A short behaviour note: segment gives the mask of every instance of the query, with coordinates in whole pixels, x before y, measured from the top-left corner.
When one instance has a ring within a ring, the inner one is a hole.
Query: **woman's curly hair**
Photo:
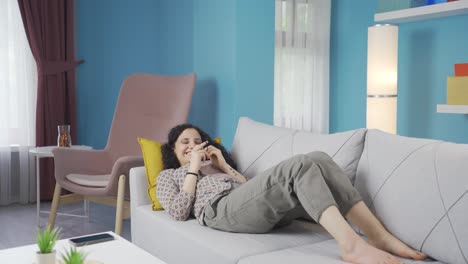
[[[184,124],[178,125],[171,129],[168,135],[168,141],[161,147],[164,169],[175,169],[180,167],[181,165],[174,151],[176,141],[183,132],[187,129],[195,129],[200,134],[202,142],[208,141],[208,145],[212,145],[217,148],[221,151],[223,156],[226,161],[232,168],[236,169],[236,165],[230,154],[227,151],[222,145],[216,142],[205,132],[199,128],[191,124]]]

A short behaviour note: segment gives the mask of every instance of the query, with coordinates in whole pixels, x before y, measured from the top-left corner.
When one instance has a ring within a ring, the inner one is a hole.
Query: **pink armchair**
[[[143,158],[136,137],[144,137],[158,141],[165,141],[169,130],[174,126],[185,122],[188,115],[195,84],[195,73],[181,76],[164,76],[149,74],[135,74],[130,76],[123,82],[118,99],[107,144],[104,150],[88,150],[64,148],[57,148],[53,150],[55,167],[56,184],[48,223],[50,227],[54,227],[58,205],[81,200],[87,200],[116,206],[116,212],[115,233],[121,234],[123,218],[129,217],[129,203],[125,198],[125,194],[128,189],[128,174],[131,167],[143,166]],[[73,193],[61,196],[62,188]]]

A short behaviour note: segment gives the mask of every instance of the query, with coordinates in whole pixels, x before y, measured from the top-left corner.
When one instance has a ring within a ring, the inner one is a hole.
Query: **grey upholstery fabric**
[[[198,263],[236,263],[243,257],[259,254],[281,249],[319,242],[330,239],[330,235],[319,225],[301,221],[295,221],[290,225],[266,234],[248,234],[224,232],[199,225],[195,219],[184,221],[174,221],[165,211],[152,211],[150,204],[132,208],[132,242],[168,263],[175,264]],[[139,233],[133,238],[135,232]],[[134,226],[139,230],[133,230]]]
[[[338,244],[335,240],[328,240],[322,242],[296,247],[276,251],[252,256],[241,259],[238,263],[241,264],[257,264],[261,263],[276,264],[292,263],[297,264],[332,264],[347,263],[349,262],[340,261],[341,256]],[[443,264],[443,262],[427,260],[425,261],[416,261],[400,258],[405,264]]]
[[[365,201],[392,233],[410,245],[427,253],[438,261],[421,262],[404,260],[405,263],[466,263],[468,251],[468,145],[454,144],[435,140],[401,137],[374,130],[363,129],[328,135],[319,135],[266,125],[241,117],[232,150],[240,171],[250,177],[296,154],[302,154],[317,150],[330,154],[351,179],[355,178],[355,185]],[[171,220],[165,212],[153,212],[146,194],[147,186],[144,167],[134,169],[130,177],[132,202],[132,239],[135,244],[169,263],[189,263],[199,259],[206,263],[238,263],[243,264],[274,263],[341,263],[338,246],[317,225],[296,221],[292,225],[269,234],[235,234],[218,231],[200,226],[195,221],[179,222]],[[353,172],[359,162],[356,175]],[[182,248],[186,254],[178,254]]]
[[[337,164],[341,167],[353,183],[357,166],[364,144],[364,137],[367,130],[361,129],[332,134],[317,134],[291,129],[276,127],[262,123],[257,122],[242,116],[239,120],[235,137],[231,152],[238,165],[238,170],[246,176],[251,177],[297,154],[305,154],[314,151],[322,151],[330,155]]]
[[[377,130],[367,131],[365,147],[358,168],[355,186],[360,192],[364,200],[391,232],[414,248],[421,250],[436,259],[450,263],[468,263],[468,145],[456,144],[433,140],[396,136]]]

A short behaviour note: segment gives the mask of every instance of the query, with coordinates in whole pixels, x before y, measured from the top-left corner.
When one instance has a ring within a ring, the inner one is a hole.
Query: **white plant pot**
[[[54,249],[52,252],[44,254],[42,254],[39,252],[36,253],[36,264],[56,264],[56,252]]]

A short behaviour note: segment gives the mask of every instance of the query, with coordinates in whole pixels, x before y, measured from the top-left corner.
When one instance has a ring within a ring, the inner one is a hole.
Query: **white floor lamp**
[[[389,133],[396,134],[397,120],[397,74],[398,52],[398,26],[385,24],[386,25],[376,25],[368,27],[368,46],[367,69],[367,114],[366,123],[367,128],[374,128],[382,130]]]

